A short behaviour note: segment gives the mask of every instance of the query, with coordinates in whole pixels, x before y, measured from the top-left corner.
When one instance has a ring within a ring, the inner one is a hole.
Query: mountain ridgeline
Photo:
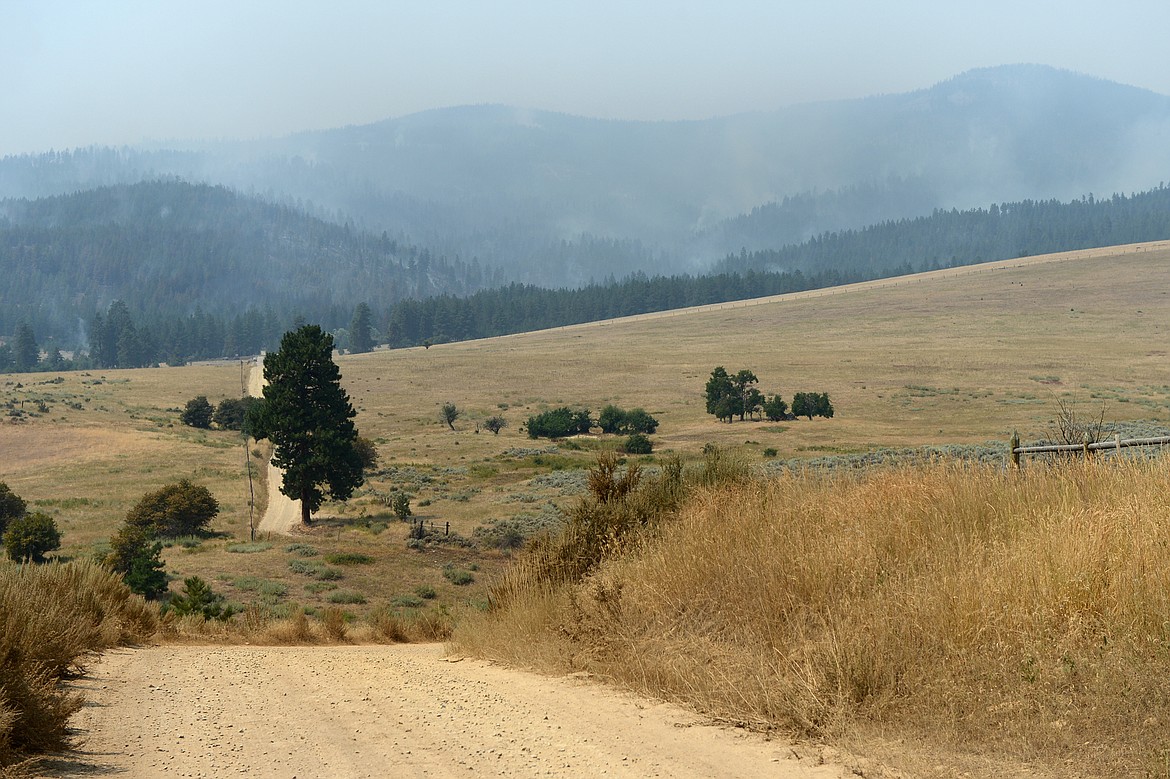
[[[367,125],[266,140],[54,152],[0,159],[0,297],[0,368],[36,362],[37,345],[60,367],[59,349],[100,355],[100,365],[133,365],[250,353],[273,346],[281,331],[299,320],[317,322],[343,336],[357,304],[364,303],[380,341],[400,346],[473,338],[870,279],[918,270],[1049,252],[1170,237],[1170,194],[1162,183],[1170,166],[1170,97],[1038,65],[975,70],[921,91],[690,122],[603,121],[495,106],[443,109]]]
[[[1053,68],[1022,65],[974,70],[920,91],[685,122],[639,122],[599,120],[500,106],[469,106],[431,111],[366,125],[246,142],[175,143],[124,149],[90,149],[0,159],[0,197],[38,197],[171,175],[249,192],[376,235],[386,232],[447,257],[475,258],[512,280],[562,288],[636,270],[664,274],[701,271],[729,252],[778,249],[832,231],[995,202],[1078,198],[1083,195],[1148,190],[1164,180],[1170,165],[1170,97]]]

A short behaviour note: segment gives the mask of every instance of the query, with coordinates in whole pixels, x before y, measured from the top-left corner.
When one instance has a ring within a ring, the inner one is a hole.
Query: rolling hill
[[[1170,97],[1051,68],[1021,65],[975,70],[917,92],[799,106],[692,122],[606,121],[499,106],[468,106],[431,111],[366,125],[249,142],[175,143],[153,148],[93,149],[6,158],[0,162],[0,196],[35,197],[167,175],[236,188],[372,231],[403,236],[440,254],[500,266],[513,279],[561,287],[635,269],[657,272],[691,271],[731,251],[776,248],[824,232],[929,213],[933,208],[967,208],[1008,200],[1103,196],[1158,186],[1170,166]]]

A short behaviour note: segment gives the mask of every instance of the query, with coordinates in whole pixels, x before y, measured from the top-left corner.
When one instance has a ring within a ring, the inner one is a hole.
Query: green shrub
[[[337,580],[343,578],[343,574],[339,569],[331,568],[320,562],[295,559],[289,561],[289,568],[296,573],[307,575],[322,581]]]
[[[17,562],[26,562],[43,563],[47,552],[59,549],[61,542],[60,533],[53,518],[42,512],[25,513],[9,521],[7,529],[3,535],[3,541],[8,557]]]
[[[634,433],[628,437],[623,444],[622,449],[625,453],[641,455],[651,454],[653,450],[653,446],[651,441],[647,436],[640,433]]]
[[[206,487],[194,484],[189,480],[183,479],[178,482],[145,494],[127,514],[126,520],[128,524],[147,529],[153,536],[174,537],[190,536],[206,532],[209,523],[219,512],[219,504]]]
[[[294,559],[289,561],[288,566],[293,572],[301,574],[313,576],[322,567],[322,563],[303,561],[305,560]]]
[[[289,553],[296,554],[302,557],[310,557],[318,555],[319,551],[315,548],[307,544],[299,543],[294,543],[286,546],[284,551]]]
[[[562,407],[529,417],[525,426],[528,436],[533,439],[541,437],[556,438],[561,438],[579,434],[588,434],[593,424],[588,410],[576,411],[566,407]]]
[[[145,528],[124,524],[110,541],[110,551],[104,561],[116,573],[120,574],[132,592],[153,599],[160,598],[168,589],[168,580],[161,557],[162,544],[154,540]]]
[[[247,420],[249,411],[262,401],[258,398],[251,397],[223,399],[216,407],[212,419],[219,428],[226,430],[237,430],[246,433],[250,432],[247,428]]]
[[[424,604],[424,600],[416,595],[404,594],[396,596],[389,601],[392,606],[406,608],[419,608]]]
[[[409,497],[405,492],[397,492],[391,500],[391,507],[398,519],[405,522],[412,514]]]
[[[185,425],[201,429],[210,429],[215,411],[206,397],[201,395],[189,400],[180,416],[180,421]]]
[[[334,590],[337,589],[338,585],[332,582],[311,582],[305,585],[305,590],[310,593],[317,594],[321,592]]]
[[[281,597],[287,594],[287,585],[282,583],[255,577],[242,577],[234,580],[233,585],[237,590],[257,592],[258,594],[276,597]]]
[[[327,562],[337,565],[367,565],[375,562],[374,558],[366,554],[350,552],[328,554],[325,558]]]
[[[366,599],[364,595],[355,591],[339,590],[329,594],[328,601],[335,604],[362,604],[366,603]]]
[[[432,585],[418,585],[414,590],[415,595],[423,599],[434,599],[437,595],[435,588]]]
[[[469,585],[476,580],[470,571],[455,568],[451,566],[446,566],[443,570],[443,576],[452,584],[459,586]]]
[[[5,532],[10,521],[25,514],[27,506],[26,502],[12,491],[5,482],[0,482],[0,536]]]
[[[183,593],[173,596],[167,606],[167,610],[179,616],[198,615],[205,619],[227,620],[236,612],[233,606],[225,605],[223,596],[214,592],[208,584],[197,575],[185,579]]]
[[[598,425],[604,433],[613,434],[631,434],[635,433],[652,434],[657,430],[658,424],[657,420],[642,408],[637,408],[627,411],[621,409],[613,405],[608,405],[602,411],[598,420]]]
[[[353,446],[362,464],[363,471],[368,472],[372,471],[376,469],[379,461],[379,456],[375,445],[373,441],[366,437],[358,436],[354,441]]]
[[[272,544],[268,542],[251,542],[249,543],[241,543],[229,544],[225,549],[231,553],[247,554],[263,552],[272,548]]]

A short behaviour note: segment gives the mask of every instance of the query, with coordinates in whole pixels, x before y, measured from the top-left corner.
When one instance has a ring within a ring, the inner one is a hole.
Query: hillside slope
[[[120,185],[36,200],[0,200],[0,333],[13,333],[20,321],[28,321],[41,337],[74,335],[79,320],[85,322],[116,300],[124,300],[136,314],[149,320],[190,316],[198,310],[215,317],[235,316],[248,309],[274,311],[280,327],[297,315],[338,325],[348,322],[356,302],[363,301],[385,305],[401,299],[445,293],[468,294],[494,281],[477,263],[450,261],[385,236],[373,236],[217,186],[191,184],[175,180],[157,180],[130,185]]]

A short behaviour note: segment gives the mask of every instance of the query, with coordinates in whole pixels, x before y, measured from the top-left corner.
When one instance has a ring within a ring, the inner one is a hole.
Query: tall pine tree
[[[372,318],[370,308],[365,302],[361,302],[355,308],[349,328],[350,351],[354,353],[363,353],[371,351],[374,345],[371,322]]]
[[[333,337],[316,325],[304,325],[285,334],[279,350],[265,356],[263,399],[249,416],[250,428],[257,439],[271,439],[274,444],[273,462],[284,471],[281,493],[301,501],[302,521],[307,525],[328,494],[331,499],[346,500],[363,481],[361,458],[355,446],[357,431],[352,419],[356,414],[345,391],[340,384],[340,371],[332,359]]]

